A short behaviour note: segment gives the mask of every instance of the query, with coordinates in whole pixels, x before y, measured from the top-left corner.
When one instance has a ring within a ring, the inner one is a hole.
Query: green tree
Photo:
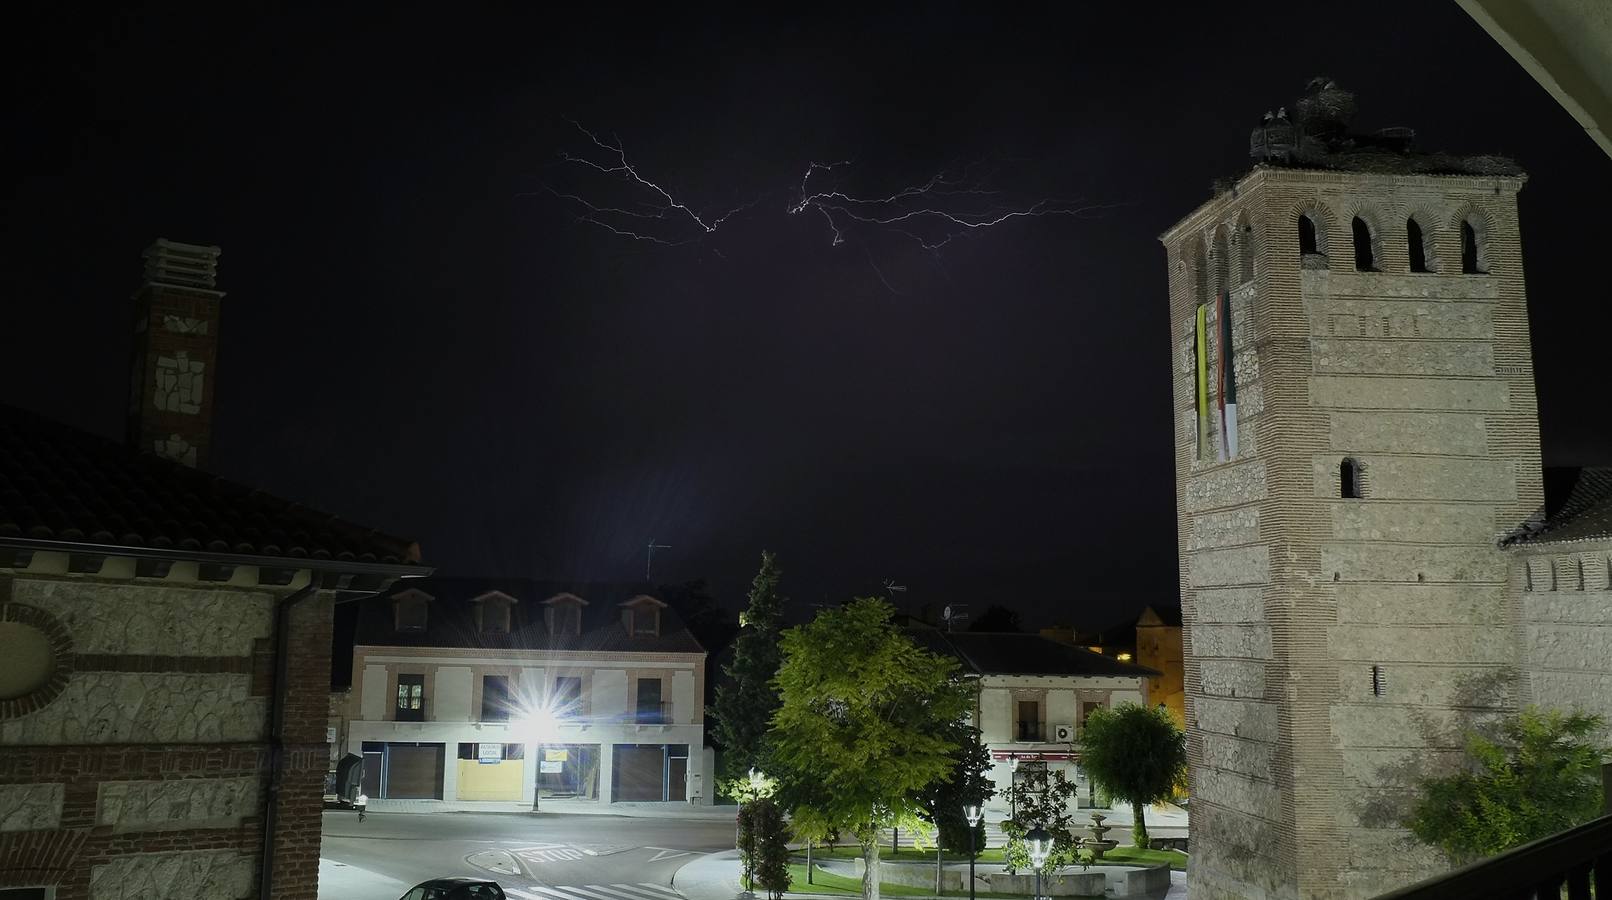
[[[939,846],[952,852],[967,853],[971,849],[970,830],[962,808],[967,805],[982,805],[994,794],[993,785],[988,775],[991,765],[990,753],[981,742],[979,729],[960,723],[953,738],[958,748],[953,752],[950,775],[932,784],[921,796],[921,805],[932,811]],[[974,848],[984,848],[984,818],[974,828]]]
[[[1600,760],[1603,751],[1591,741],[1605,721],[1597,716],[1528,708],[1499,722],[1497,740],[1475,732],[1468,733],[1463,771],[1422,781],[1420,798],[1406,824],[1421,842],[1441,849],[1453,863],[1463,864],[1564,830],[1598,816],[1601,807]]]
[[[1185,736],[1164,708],[1152,708],[1124,702],[1114,709],[1094,711],[1086,722],[1079,742],[1082,750],[1082,764],[1093,781],[1111,797],[1131,804],[1134,816],[1133,841],[1138,848],[1146,848],[1149,843],[1144,814],[1146,805],[1170,799],[1186,772]]]
[[[770,721],[779,704],[778,692],[772,682],[779,669],[783,602],[777,590],[782,573],[772,552],[764,550],[760,569],[753,581],[748,608],[740,616],[741,631],[735,642],[733,659],[723,670],[729,682],[717,688],[715,700],[710,711],[715,722],[714,735],[724,749],[723,777],[728,780],[743,778],[751,767],[764,768],[766,760],[766,736]]]
[[[746,889],[753,890],[758,887],[767,891],[774,900],[778,900],[789,885],[787,838],[788,831],[781,808],[769,797],[755,797],[744,803],[737,816],[738,840]]]
[[[1072,810],[1076,788],[1062,771],[1050,771],[1041,765],[1034,768],[1021,769],[1012,788],[1014,816],[1003,823],[1002,828],[1008,839],[1004,852],[1005,867],[1011,872],[1032,869],[1026,834],[1038,824],[1053,837],[1052,849],[1042,867],[1042,873],[1049,873],[1080,861],[1074,831]]]
[[[813,832],[841,829],[856,836],[866,864],[861,890],[865,900],[879,897],[879,829],[897,826],[921,834],[929,830],[919,794],[952,771],[958,723],[971,708],[971,691],[954,677],[956,662],[919,648],[892,624],[893,608],[881,600],[869,598],[820,612],[811,623],[785,631],[782,642],[783,662],[776,679],[781,701],[770,732],[773,759],[787,797],[809,797],[809,804],[790,808],[796,820],[813,823]],[[794,788],[804,783],[826,786],[826,790]]]

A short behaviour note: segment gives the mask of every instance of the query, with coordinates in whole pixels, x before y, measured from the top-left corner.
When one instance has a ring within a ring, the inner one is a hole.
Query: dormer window
[[[660,632],[660,611],[665,605],[662,601],[647,595],[640,595],[621,604],[623,609],[623,626],[631,636],[658,636]]]
[[[412,589],[393,596],[394,610],[394,629],[399,632],[423,632],[427,629],[428,615],[428,605],[432,597],[421,591]]]
[[[491,591],[475,599],[475,616],[478,629],[481,633],[506,634],[511,631],[512,605],[516,602],[515,598],[497,591]]]
[[[545,623],[551,635],[556,637],[581,635],[581,611],[587,602],[572,594],[561,594],[545,601]]]

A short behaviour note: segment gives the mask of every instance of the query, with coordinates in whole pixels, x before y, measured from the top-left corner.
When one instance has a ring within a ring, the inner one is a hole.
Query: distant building
[[[1094,792],[1080,768],[1077,742],[1091,712],[1125,702],[1148,703],[1147,680],[1160,673],[1030,633],[948,632],[918,626],[906,632],[924,648],[957,660],[965,676],[977,679],[978,692],[975,718],[993,762],[990,776],[997,789],[986,810],[993,821],[1008,817],[1011,803],[1008,789],[1032,769],[1060,770],[1077,786],[1082,804],[1090,805]]]
[[[709,762],[703,740],[706,653],[669,606],[639,586],[578,585],[510,579],[432,579],[414,582],[366,603],[358,615],[345,751],[364,756],[364,789],[370,798],[531,804],[535,796],[599,802],[636,801],[712,802]]]
[[[318,893],[320,802],[327,769],[326,721],[333,605],[339,596],[378,591],[401,577],[424,574],[416,545],[198,471],[207,453],[219,297],[211,282],[216,249],[160,242],[147,253],[146,281],[136,295],[135,366],[129,433],[134,449],[7,407],[0,407],[0,882],[0,895],[71,900],[146,897],[266,897],[314,900]]]
[[[1160,673],[1148,680],[1148,703],[1163,707],[1170,712],[1179,727],[1185,728],[1184,660],[1181,611],[1179,607],[1161,606],[1146,607],[1135,624],[1136,663]]]

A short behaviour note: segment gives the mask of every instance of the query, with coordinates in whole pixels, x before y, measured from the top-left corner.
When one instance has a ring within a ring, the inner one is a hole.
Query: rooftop
[[[367,646],[472,648],[496,650],[536,650],[602,652],[702,653],[706,652],[671,606],[660,605],[659,634],[630,634],[622,621],[622,604],[638,597],[649,597],[660,603],[655,587],[641,583],[586,583],[516,578],[468,578],[436,577],[400,582],[382,596],[365,599],[358,613],[354,644]],[[545,624],[546,600],[569,594],[584,601],[580,608],[580,634],[552,634]],[[476,599],[495,592],[515,599],[510,608],[510,628],[507,633],[481,630],[476,621]],[[425,630],[399,631],[394,618],[393,599],[410,592],[420,592],[429,597]]]
[[[1588,467],[1579,469],[1545,471],[1547,503],[1542,516],[1505,539],[1502,543],[1511,546],[1612,539],[1612,467]]]
[[[907,632],[913,640],[926,649],[958,660],[966,672],[978,675],[1017,675],[1151,677],[1161,674],[1149,668],[1123,662],[1085,649],[1064,644],[1037,634],[981,632],[946,632],[930,628],[914,628]]]
[[[419,548],[414,542],[365,527],[249,487],[131,449],[121,443],[83,432],[16,408],[0,405],[0,543],[57,542],[68,545],[92,545],[106,552],[122,548],[251,556],[290,560],[326,560],[402,565],[419,563]]]

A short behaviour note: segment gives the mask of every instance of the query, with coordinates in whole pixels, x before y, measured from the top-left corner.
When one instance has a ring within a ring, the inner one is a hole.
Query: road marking
[[[648,897],[658,900],[684,900],[682,895],[662,885],[644,883],[639,884],[587,885],[528,885],[518,889],[506,889],[507,894],[531,900],[643,900]]]
[[[690,855],[688,851],[661,850],[649,859],[650,862],[676,858],[687,855]],[[649,850],[654,848],[645,848]]]

